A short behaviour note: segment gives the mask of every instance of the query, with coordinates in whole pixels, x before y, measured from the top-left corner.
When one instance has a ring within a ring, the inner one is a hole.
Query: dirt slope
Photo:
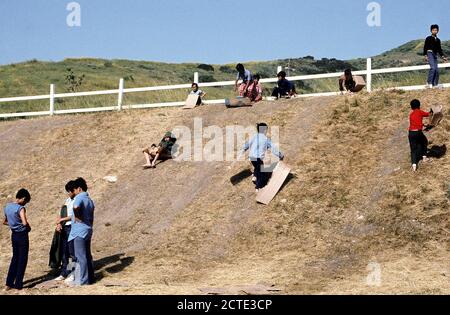
[[[412,97],[428,98],[446,104],[450,101],[448,91],[429,91],[418,93],[384,93],[346,98],[324,98],[263,103],[251,108],[227,110],[220,106],[201,107],[193,111],[169,109],[58,117],[0,123],[0,175],[0,201],[4,204],[17,189],[23,186],[32,191],[33,199],[28,208],[32,225],[30,263],[26,276],[31,287],[42,282],[47,274],[47,257],[54,219],[64,198],[63,186],[68,179],[83,175],[91,185],[90,192],[96,203],[94,250],[99,282],[91,287],[76,289],[29,289],[26,293],[38,294],[43,293],[200,293],[202,287],[228,287],[245,284],[252,285],[262,282],[282,288],[282,293],[448,293],[448,228],[448,157],[420,170],[419,179],[410,174],[408,168],[408,145],[405,131],[408,103]],[[229,162],[166,162],[154,170],[142,171],[141,147],[157,141],[165,131],[180,125],[192,127],[195,116],[203,118],[203,126],[252,125],[261,120],[280,127],[281,150],[287,155],[287,162],[293,166],[293,177],[269,207],[255,204],[252,184],[248,178],[233,187],[230,177],[250,168],[245,161],[228,170]],[[5,274],[10,256],[9,233],[5,227],[0,233],[0,274]],[[383,278],[381,287],[371,287],[366,284],[367,264],[375,261],[381,265]],[[449,125],[446,120],[431,136],[436,143],[448,143]],[[108,175],[119,176],[116,184],[108,184],[102,178]]]

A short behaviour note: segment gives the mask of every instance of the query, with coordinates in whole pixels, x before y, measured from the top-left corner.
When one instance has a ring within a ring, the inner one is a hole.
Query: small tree
[[[67,68],[66,77],[65,79],[66,85],[68,92],[76,92],[79,87],[81,87],[82,84],[85,77],[85,75],[84,74],[80,76],[75,75],[72,68]]]

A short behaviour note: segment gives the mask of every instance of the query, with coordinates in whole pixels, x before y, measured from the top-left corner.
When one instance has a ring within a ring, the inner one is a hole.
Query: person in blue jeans
[[[95,206],[87,191],[88,189],[86,182],[83,178],[79,178],[74,181],[73,192],[75,196],[73,206],[72,225],[68,241],[73,241],[74,247],[75,255],[79,269],[75,271],[75,285],[88,285],[94,283],[94,271],[93,260],[91,252],[91,243],[93,232],[94,214]]]
[[[65,185],[65,189],[69,196],[65,202],[65,208],[67,209],[65,215],[61,215],[57,220],[56,232],[61,233],[62,243],[62,264],[60,276],[59,276],[54,280],[59,281],[66,280],[69,282],[74,280],[73,270],[69,269],[69,259],[72,259],[72,262],[76,262],[76,260],[73,241],[68,241],[70,235],[72,222],[73,210],[73,205],[75,196],[74,192],[74,181],[70,181]]]
[[[23,290],[23,280],[28,262],[29,242],[29,237],[28,235],[31,230],[30,224],[27,219],[25,205],[31,201],[31,194],[25,189],[20,189],[16,195],[16,202],[7,204],[4,210],[4,219],[3,224],[9,226],[12,232],[12,242],[13,254],[7,277],[5,290],[8,291],[12,289]]]
[[[266,151],[270,149],[272,153],[276,156],[281,160],[283,160],[284,156],[266,135],[268,130],[268,125],[265,123],[259,123],[257,126],[258,133],[247,142],[245,144],[241,153],[241,155],[250,149],[250,160],[254,168],[254,179],[256,186],[256,192],[263,188],[267,183],[267,177],[265,172],[263,172],[262,168],[264,165],[264,160]]]
[[[435,24],[431,26],[431,31],[432,35],[426,38],[424,49],[424,53],[425,59],[430,65],[430,70],[428,78],[427,83],[430,87],[438,87],[439,83],[438,54],[442,57],[445,62],[448,62],[448,58],[444,55],[441,44],[441,40],[437,36],[439,32],[439,26]]]

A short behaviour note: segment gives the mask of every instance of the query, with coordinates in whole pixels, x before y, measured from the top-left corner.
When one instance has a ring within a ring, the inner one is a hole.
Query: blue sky
[[[68,0],[0,0],[0,65],[33,59],[58,61],[70,57],[91,57],[173,62],[190,62],[223,63],[243,61],[269,60],[312,55],[319,58],[324,57],[344,59],[372,56],[400,45],[410,40],[427,37],[430,24],[437,23],[441,26],[440,39],[450,40],[450,0],[377,0],[381,7],[381,27],[368,27],[366,20],[369,13],[366,9],[370,0],[317,0],[313,1],[291,0],[276,1],[268,0],[77,0],[81,7],[81,27],[70,28],[66,22]]]

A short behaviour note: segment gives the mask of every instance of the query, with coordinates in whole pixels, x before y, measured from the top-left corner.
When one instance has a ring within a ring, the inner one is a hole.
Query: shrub
[[[196,68],[201,69],[207,71],[213,72],[215,71],[213,66],[205,64],[201,64]]]
[[[85,76],[84,74],[80,76],[76,75],[71,68],[67,68],[66,73],[65,81],[66,83],[66,87],[69,92],[76,92],[76,91],[82,84],[84,80]]]
[[[222,66],[218,69],[222,72],[227,73],[234,73],[235,71],[234,69],[228,66]]]

